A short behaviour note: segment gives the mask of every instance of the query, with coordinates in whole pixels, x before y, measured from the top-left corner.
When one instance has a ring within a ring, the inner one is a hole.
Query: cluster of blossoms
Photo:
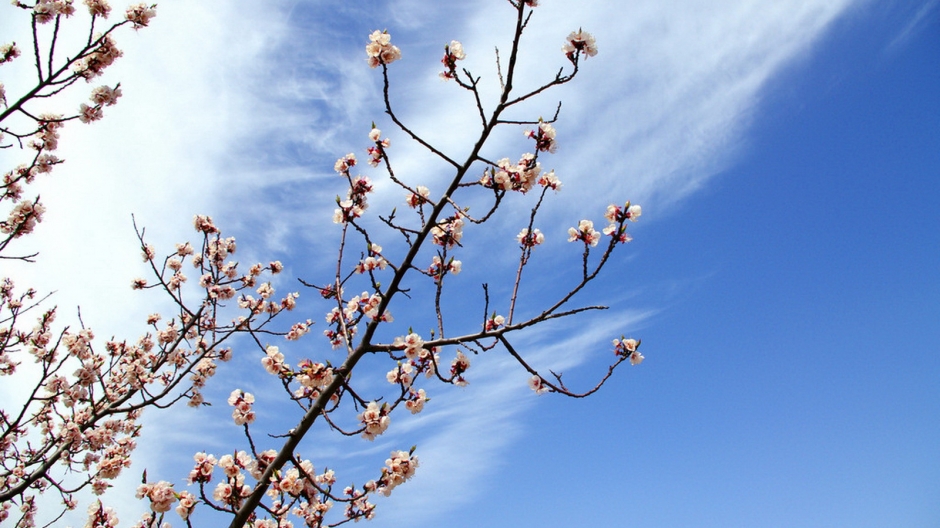
[[[568,36],[565,44],[562,49],[571,62],[576,63],[582,53],[589,57],[594,57],[597,53],[597,48],[595,38],[590,34],[579,29],[577,32],[571,32]]]
[[[58,16],[62,16],[69,17],[75,13],[75,9],[72,0],[38,0],[32,9],[34,17],[37,23],[45,24],[53,20]],[[19,5],[19,2],[15,0],[14,5]]]
[[[367,60],[370,67],[374,68],[381,64],[387,65],[401,58],[401,53],[398,47],[390,44],[390,35],[386,32],[375,30],[369,37],[370,43],[366,46]]]
[[[377,167],[385,154],[385,149],[390,148],[390,138],[381,139],[381,130],[373,126],[372,130],[370,131],[369,138],[375,144],[367,149],[370,156],[369,164],[373,167]]]
[[[103,116],[102,106],[111,106],[116,104],[117,100],[122,94],[119,85],[112,89],[111,87],[103,85],[98,87],[93,90],[89,99],[94,103],[92,106],[82,103],[79,110],[79,119],[84,123],[100,120]]]
[[[162,513],[169,511],[173,504],[178,499],[175,491],[170,483],[166,481],[161,481],[155,484],[145,483],[140,485],[137,490],[136,495],[137,499],[147,498],[150,502],[150,507],[153,512]]]
[[[456,76],[456,61],[465,59],[466,56],[464,52],[462,44],[455,40],[445,46],[445,52],[441,62],[444,66],[445,70],[438,75],[445,80],[454,79]]]
[[[34,149],[38,151],[52,151],[57,149],[60,135],[59,130],[63,125],[63,116],[55,114],[43,114],[39,116],[38,129],[30,145]]]
[[[443,220],[432,228],[431,233],[434,244],[450,249],[457,245],[459,245],[463,235],[463,228],[464,222],[459,212],[453,216]]]
[[[124,17],[133,24],[134,29],[139,29],[148,26],[151,19],[156,16],[156,5],[149,5],[143,3],[128,7]]]
[[[603,233],[609,236],[616,237],[619,242],[624,243],[631,241],[632,237],[626,232],[626,226],[623,224],[628,220],[635,223],[642,214],[641,206],[637,205],[632,205],[629,201],[622,207],[613,204],[609,205],[605,214],[605,218],[610,222],[608,226],[604,228]]]
[[[468,381],[462,376],[470,367],[470,360],[462,351],[458,350],[454,359],[451,364],[450,374],[454,384],[462,387],[467,385]]]
[[[569,237],[567,242],[572,242],[578,240],[583,241],[585,245],[596,246],[600,239],[600,233],[594,229],[593,221],[587,220],[581,220],[577,228],[571,227],[568,231]]]
[[[435,254],[432,258],[432,262],[426,272],[429,276],[433,278],[435,282],[440,282],[446,274],[450,274],[454,275],[459,274],[462,268],[462,262],[451,257],[446,264],[443,263],[441,257]]]
[[[536,150],[543,152],[555,153],[557,149],[556,134],[556,130],[548,123],[540,121],[537,129],[524,131],[525,136],[536,141]]]
[[[255,418],[255,414],[252,408],[254,401],[254,396],[239,389],[235,389],[230,395],[228,399],[228,404],[234,407],[232,416],[236,425],[243,425],[252,423]]]
[[[355,272],[358,274],[367,273],[376,270],[385,270],[389,262],[381,255],[382,247],[376,244],[369,244],[369,255],[360,261],[355,268]]]
[[[494,168],[485,171],[479,183],[488,188],[494,188],[506,191],[511,190],[527,193],[539,181],[541,173],[541,166],[536,160],[534,154],[525,153],[518,163],[514,164],[507,158],[500,159]]]
[[[88,7],[89,13],[94,17],[99,17],[106,18],[110,15],[111,8],[106,0],[84,0],[84,4]]]
[[[639,365],[646,358],[637,350],[640,345],[640,341],[631,338],[626,340],[622,335],[621,338],[613,340],[614,352],[621,357],[628,358],[632,366]]]
[[[0,232],[11,235],[14,239],[23,236],[32,232],[37,224],[42,221],[43,215],[46,209],[38,200],[35,202],[25,200],[18,203],[12,210],[6,220],[0,222]]]
[[[86,79],[89,83],[94,78],[101,75],[105,69],[113,64],[115,60],[121,57],[123,54],[117,47],[110,34],[97,37],[98,42],[98,46],[81,60],[75,63],[73,70],[75,74]]]
[[[393,451],[390,458],[386,460],[386,468],[383,468],[378,491],[384,495],[389,496],[394,488],[408,480],[415,474],[415,470],[419,465],[418,459],[411,453],[403,451]]]
[[[89,506],[87,511],[88,518],[83,528],[116,528],[119,524],[119,520],[113,508],[104,506],[99,500]],[[0,522],[2,522],[3,518],[0,518]]]
[[[369,403],[364,411],[358,415],[358,419],[363,425],[363,430],[362,437],[370,441],[374,440],[378,436],[384,433],[387,429],[390,423],[389,410],[388,406],[384,403],[380,406],[374,401]]]
[[[429,199],[430,191],[426,186],[420,185],[415,188],[415,192],[411,192],[407,193],[406,202],[410,208],[416,208],[426,203],[429,203]]]
[[[346,200],[341,200],[337,197],[339,208],[334,211],[333,222],[338,224],[350,222],[360,217],[368,207],[367,194],[373,192],[373,187],[369,178],[362,176],[352,176],[349,170],[357,164],[356,156],[351,153],[338,159],[334,166],[337,173],[346,178],[349,184]]]
[[[20,49],[16,45],[14,41],[13,43],[0,45],[0,64],[10,62],[21,55]]]
[[[535,229],[530,233],[528,228],[523,228],[517,236],[516,238],[522,247],[533,247],[542,244],[545,238],[543,233],[539,229]]]

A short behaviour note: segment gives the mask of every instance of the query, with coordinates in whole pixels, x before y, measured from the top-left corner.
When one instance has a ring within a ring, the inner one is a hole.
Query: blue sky
[[[419,475],[380,504],[375,526],[422,525],[617,526],[936,526],[940,521],[940,358],[940,213],[940,2],[931,1],[635,2],[623,8],[598,0],[577,5],[548,0],[536,11],[525,53],[524,81],[532,83],[562,66],[562,38],[578,25],[595,34],[600,51],[575,82],[530,108],[548,116],[560,98],[559,152],[545,162],[566,183],[542,222],[551,241],[538,256],[526,298],[534,312],[578,260],[563,240],[568,227],[584,216],[600,222],[608,201],[632,199],[645,207],[632,242],[612,261],[605,276],[581,301],[610,304],[613,309],[522,337],[538,365],[564,369],[570,382],[587,384],[606,367],[610,339],[625,334],[643,339],[644,364],[623,370],[598,394],[582,402],[534,394],[525,387],[526,375],[497,352],[474,360],[470,387],[457,389],[428,385],[433,400],[419,417],[395,416],[390,433],[373,443],[318,434],[308,449],[359,482],[383,462],[389,450],[418,445]],[[492,46],[504,43],[509,7],[490,0],[451,5],[403,0],[362,8],[339,2],[281,2],[266,8],[207,2],[196,6],[162,5],[150,29],[118,38],[126,54],[108,78],[121,81],[126,97],[91,129],[72,124],[62,137],[67,161],[41,189],[51,211],[34,244],[61,250],[21,275],[57,291],[59,306],[82,305],[83,318],[102,335],[126,333],[154,309],[126,290],[131,279],[142,272],[128,218],[132,211],[162,247],[189,236],[191,215],[208,212],[240,239],[242,259],[280,258],[292,276],[315,280],[335,249],[332,197],[343,192],[331,170],[337,156],[363,149],[371,120],[391,136],[398,171],[432,187],[444,176],[381,115],[379,74],[366,68],[363,50],[369,31],[387,28],[405,58],[392,69],[393,95],[407,121],[450,151],[464,153],[471,131],[464,101],[436,77],[441,44],[456,38],[464,43],[469,68],[493,82]],[[201,415],[185,409],[151,417],[153,438],[140,449],[152,477],[180,482],[192,451],[227,449],[234,434],[221,395],[213,412]],[[509,261],[480,252],[481,238],[465,252],[455,305],[477,314],[480,281],[510,277]],[[219,396],[238,386],[266,395],[271,385],[249,356],[215,379]],[[510,249],[526,206],[513,206],[486,233]],[[516,156],[526,145],[514,129],[496,138],[491,157]],[[289,349],[294,359],[331,353],[317,334]],[[380,213],[400,204],[400,191],[381,186],[371,209]],[[261,417],[265,423],[291,424],[291,416],[273,406]],[[421,320],[417,308],[391,307],[401,324]],[[304,316],[322,322],[323,306],[309,299]]]

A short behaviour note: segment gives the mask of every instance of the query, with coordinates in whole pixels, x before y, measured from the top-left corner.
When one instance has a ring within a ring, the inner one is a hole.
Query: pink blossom
[[[370,42],[366,47],[367,59],[369,66],[374,68],[381,64],[387,65],[401,58],[401,51],[395,46],[390,44],[390,35],[386,32],[381,32],[377,30],[369,36]]]
[[[536,150],[544,152],[554,153],[557,149],[556,132],[551,124],[540,121],[537,130],[527,130],[523,133],[528,137],[535,140],[536,144]]]
[[[597,53],[597,48],[594,37],[590,34],[579,29],[577,32],[572,32],[568,35],[567,40],[562,50],[572,62],[576,62],[583,52],[587,57],[594,57]]]
[[[146,3],[142,3],[128,7],[124,17],[133,24],[134,29],[137,29],[148,26],[151,19],[156,16],[156,4],[148,6]]]
[[[438,75],[443,79],[446,80],[452,79],[456,77],[456,61],[465,59],[466,56],[461,43],[455,40],[448,45],[445,45],[445,52],[441,62],[446,69]]]
[[[537,375],[533,375],[528,382],[529,387],[537,394],[540,395],[550,391],[550,387],[546,385],[541,377]]]
[[[358,417],[359,421],[364,425],[364,430],[361,436],[370,441],[374,440],[376,436],[380,435],[386,431],[390,422],[387,406],[384,404],[380,407],[378,403],[374,401],[369,403],[367,407]]]
[[[428,203],[429,191],[427,187],[418,185],[415,189],[415,192],[409,192],[405,202],[412,208],[416,208],[421,205]]]
[[[99,16],[106,19],[110,14],[111,8],[107,1],[108,0],[84,0],[84,4],[88,7],[89,13],[93,16]]]

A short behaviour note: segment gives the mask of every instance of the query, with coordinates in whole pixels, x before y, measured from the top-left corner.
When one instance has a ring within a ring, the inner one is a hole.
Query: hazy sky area
[[[395,414],[389,432],[373,442],[318,432],[301,449],[319,467],[334,467],[342,484],[374,478],[390,451],[417,445],[418,474],[379,504],[372,527],[417,526],[843,527],[940,527],[940,63],[940,2],[882,0],[639,0],[630,2],[542,0],[523,39],[518,89],[535,88],[568,63],[560,49],[568,32],[582,28],[596,36],[599,54],[585,61],[575,81],[524,106],[514,118],[550,117],[561,100],[557,154],[539,159],[565,183],[539,222],[549,242],[536,250],[524,287],[522,312],[537,313],[580,273],[580,248],[566,243],[567,229],[585,217],[601,227],[607,203],[639,202],[644,214],[596,284],[578,298],[580,304],[606,304],[611,308],[523,334],[517,342],[540,368],[562,369],[571,386],[590,387],[614,357],[609,341],[622,335],[642,339],[643,365],[623,367],[599,393],[582,401],[531,392],[527,373],[499,349],[474,358],[465,389],[427,383],[431,399],[422,415]],[[428,0],[227,2],[161,2],[150,28],[115,35],[124,55],[102,81],[121,84],[124,96],[98,124],[65,126],[58,155],[68,161],[36,186],[48,208],[46,219],[23,247],[41,249],[40,263],[28,267],[0,260],[0,274],[55,293],[62,324],[75,324],[75,306],[100,338],[141,335],[146,315],[168,307],[157,295],[130,291],[131,280],[145,274],[131,220],[132,213],[160,254],[193,237],[192,215],[209,214],[238,241],[240,262],[280,260],[287,266],[277,291],[300,289],[294,277],[325,284],[334,266],[339,227],[331,222],[336,196],[346,191],[332,164],[349,151],[364,159],[372,121],[393,141],[389,154],[400,177],[440,193],[450,174],[395,128],[383,112],[380,71],[368,69],[364,50],[370,31],[387,28],[403,59],[390,66],[391,96],[403,121],[442,150],[463,160],[480,126],[469,94],[437,77],[444,43],[459,39],[468,55],[463,65],[481,77],[488,110],[497,92],[494,46],[506,53],[514,12],[505,0],[442,2]],[[193,452],[245,449],[224,398],[236,387],[257,394],[260,423],[281,434],[299,419],[248,344],[212,381],[211,409],[176,408],[147,415],[138,457],[114,497],[125,526],[135,520],[133,493],[142,471],[183,488]],[[452,283],[448,305],[469,314],[454,321],[475,330],[482,307],[481,282],[489,282],[495,303],[505,306],[518,255],[514,238],[527,219],[532,196],[510,201],[491,224],[465,231],[464,270]],[[328,306],[303,289],[298,316],[316,321],[312,333],[294,345],[278,341],[288,360],[341,357],[321,335]],[[362,162],[362,173],[377,182],[370,215],[405,209],[403,193]],[[507,128],[483,152],[489,159],[516,158],[531,147],[519,128]],[[28,21],[18,10],[0,6],[0,42],[29,43]],[[418,302],[391,306],[400,334],[432,326]],[[21,151],[0,150],[3,171],[24,160]],[[13,76],[21,70],[0,67],[9,98],[20,80]],[[79,86],[65,108],[75,108],[91,87]],[[392,246],[394,236],[377,228],[380,244]],[[375,362],[374,371],[380,384],[388,367]]]

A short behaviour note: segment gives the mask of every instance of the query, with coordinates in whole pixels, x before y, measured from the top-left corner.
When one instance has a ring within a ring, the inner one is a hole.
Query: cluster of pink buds
[[[568,35],[567,40],[562,50],[571,62],[576,63],[582,53],[589,57],[594,57],[597,53],[597,48],[595,38],[590,34],[579,29],[577,32],[572,32]]]
[[[369,37],[370,41],[366,48],[367,60],[370,67],[374,68],[381,64],[387,65],[401,58],[401,53],[398,47],[390,44],[390,35],[386,32],[375,30]]]
[[[645,357],[637,350],[640,345],[640,341],[631,338],[626,340],[622,335],[621,338],[613,340],[614,350],[615,354],[629,359],[631,365],[635,366],[641,364]]]
[[[441,62],[444,66],[444,71],[439,74],[442,79],[447,80],[452,79],[456,77],[456,61],[465,59],[466,56],[461,43],[455,40],[445,46],[445,52]]]

